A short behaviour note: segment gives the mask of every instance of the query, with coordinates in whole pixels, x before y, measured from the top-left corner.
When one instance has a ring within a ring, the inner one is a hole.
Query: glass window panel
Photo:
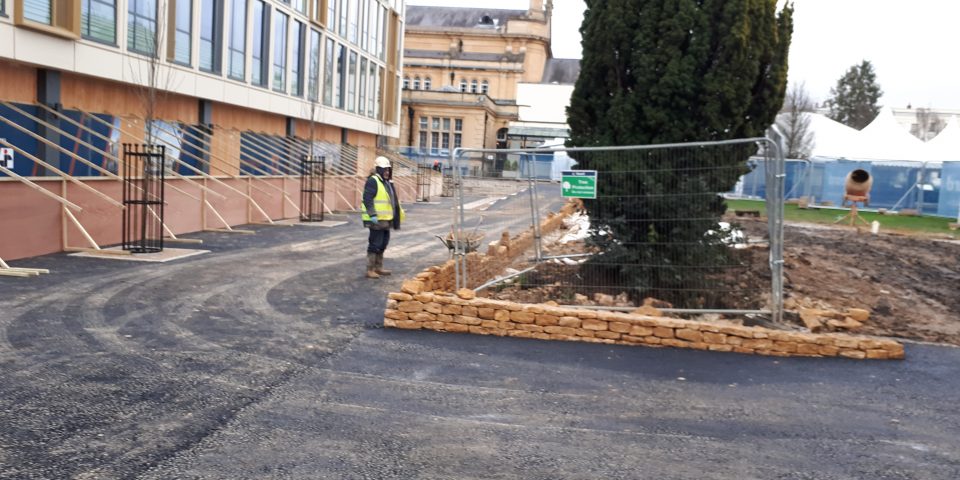
[[[368,77],[369,75],[368,86],[369,91],[368,96],[368,107],[367,114],[370,118],[375,116],[375,96],[377,95],[377,91],[375,87],[375,81],[377,65],[371,60],[369,63]]]
[[[455,127],[455,131],[462,131],[463,120],[461,119],[455,119],[454,123]]]
[[[432,129],[437,130],[441,129],[440,128],[440,118],[436,117],[432,117]]]
[[[368,21],[368,10],[369,4],[368,0],[359,0],[360,2],[359,6],[360,10],[359,20],[360,26],[359,30],[360,32],[360,37],[359,42],[363,50],[367,50],[369,32]]]
[[[218,16],[221,10],[218,0],[201,0],[200,35],[200,52],[199,65],[201,70],[219,73],[220,67],[220,58],[219,49],[220,43],[217,26]]]
[[[454,133],[454,148],[461,148],[462,146],[462,134],[458,133]]]
[[[358,29],[359,7],[358,0],[348,0],[349,21],[348,34],[348,39],[351,43],[358,44]]]
[[[376,45],[378,36],[377,33],[377,21],[380,9],[379,3],[375,0],[369,0],[367,20],[368,36],[369,34],[367,51],[373,54],[376,54]]]
[[[311,101],[319,101],[319,89],[321,36],[319,32],[315,30],[311,30],[310,48],[309,57],[309,74],[308,97]]]
[[[291,94],[295,96],[302,96],[303,92],[302,88],[303,82],[302,75],[303,71],[302,66],[302,46],[304,35],[304,24],[295,20],[293,30],[293,39],[291,49]]]
[[[439,132],[432,132],[431,135],[431,147],[432,153],[436,154],[439,147]]]
[[[335,50],[335,42],[331,39],[327,38],[326,45],[324,63],[324,85],[323,104],[329,106],[333,106],[333,93],[335,81],[335,58],[334,54]]]
[[[450,118],[443,118],[443,125],[442,129],[445,130],[450,130],[451,122],[450,123]]]
[[[116,43],[116,7],[115,0],[82,0],[81,5],[81,37],[111,44]]]
[[[307,11],[307,4],[306,0],[292,0],[292,7],[297,11],[305,15],[306,15]]]
[[[385,57],[385,44],[387,35],[386,28],[386,20],[388,15],[386,7],[382,7],[378,15],[378,24],[379,22],[378,30],[380,38],[377,44],[377,55],[382,61]],[[380,76],[382,79],[382,74]]]
[[[419,76],[413,78],[413,89],[416,90],[420,90],[421,88],[421,80]]]
[[[345,109],[345,101],[346,97],[345,92],[346,88],[347,70],[346,66],[347,58],[347,51],[344,45],[337,45],[336,70],[337,79],[335,83],[334,96],[334,103],[337,108],[341,109]]]
[[[148,55],[154,55],[156,44],[156,19],[157,9],[156,0],[129,0],[128,7],[128,50]]]
[[[23,17],[27,20],[48,25],[51,25],[52,21],[52,0],[23,0]]]
[[[345,32],[347,31],[348,7],[349,9],[348,0],[338,0],[339,6],[339,26],[338,31],[341,36],[345,36]]]
[[[231,28],[229,48],[229,76],[234,79],[241,80],[245,80],[245,61],[246,31],[246,11],[247,5],[246,0],[232,0],[231,5]]]
[[[193,0],[176,0],[175,6],[175,24],[174,49],[173,58],[175,62],[190,65],[192,60],[191,56],[192,22],[192,4]]]
[[[336,33],[337,17],[337,5],[339,2],[339,0],[328,0],[327,21],[327,27],[329,31]]]
[[[422,130],[419,134],[419,146],[421,150],[423,150],[427,148],[427,132]]]
[[[360,61],[359,80],[359,88],[358,111],[359,115],[366,115],[367,84],[367,59],[362,57]]]
[[[252,7],[252,17],[253,22],[252,33],[252,53],[251,80],[254,85],[265,86],[267,75],[264,62],[267,52],[267,39],[269,36],[268,9],[264,3],[259,0],[255,0]]]
[[[348,111],[352,112],[356,111],[357,66],[357,53],[352,51],[350,53],[348,69],[348,99],[347,97],[348,105]]]
[[[280,91],[285,91],[286,87],[286,63],[287,43],[288,31],[287,33],[288,15],[278,11],[274,20],[274,29],[273,33],[274,37],[273,62],[273,89]]]
[[[445,150],[449,150],[450,146],[450,134],[446,132],[442,132],[442,141],[441,148]]]

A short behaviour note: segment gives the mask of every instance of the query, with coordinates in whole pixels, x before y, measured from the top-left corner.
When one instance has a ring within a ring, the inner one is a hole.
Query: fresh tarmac
[[[636,478],[743,479],[960,479],[960,349],[908,344],[906,361],[864,362],[835,359],[784,359],[682,350],[624,347],[380,329],[385,292],[395,290],[403,277],[444,260],[448,253],[433,236],[449,230],[450,200],[438,204],[410,206],[410,223],[394,236],[386,258],[396,275],[377,281],[363,279],[365,232],[354,217],[341,227],[255,227],[257,236],[200,233],[210,254],[161,265],[51,255],[14,263],[53,270],[50,275],[31,279],[0,279],[0,478],[7,479],[481,479],[631,479]],[[522,194],[491,206],[480,229],[494,239],[505,226],[523,226],[530,209]]]

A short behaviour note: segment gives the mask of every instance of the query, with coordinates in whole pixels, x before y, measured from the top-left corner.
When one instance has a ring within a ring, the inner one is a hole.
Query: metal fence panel
[[[477,178],[503,178],[513,172],[525,183],[530,201],[529,222],[538,227],[539,204],[545,199],[537,192],[551,176],[551,159],[563,156],[574,158],[577,170],[599,170],[596,199],[583,200],[589,215],[591,234],[580,252],[552,255],[536,247],[529,255],[534,268],[513,280],[513,288],[527,289],[544,300],[573,301],[580,295],[596,299],[597,294],[625,297],[637,305],[649,296],[670,302],[676,307],[697,310],[746,310],[777,314],[782,300],[782,207],[784,191],[784,165],[777,140],[759,138],[728,141],[628,147],[508,150],[458,150],[451,161],[458,186],[459,211],[454,220],[455,234],[467,236],[470,228],[464,214],[469,194],[468,181]],[[725,209],[722,193],[728,192],[742,175],[747,173],[746,160],[757,151],[759,143],[767,153],[755,160],[764,168],[764,195],[771,207],[768,224],[752,221],[745,227],[717,222]],[[469,279],[464,248],[456,248],[459,287],[476,286],[491,279]],[[492,154],[501,156],[502,163],[486,162]],[[516,170],[508,169],[516,158]]]

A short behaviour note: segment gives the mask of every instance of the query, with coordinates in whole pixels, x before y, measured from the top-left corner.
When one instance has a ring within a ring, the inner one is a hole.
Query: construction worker
[[[367,259],[366,278],[375,278],[392,274],[383,268],[383,256],[389,242],[391,229],[399,230],[405,214],[400,205],[392,180],[392,169],[390,161],[386,157],[378,156],[375,160],[375,168],[371,173],[365,184],[362,201],[361,210],[364,226],[370,230],[367,251]]]

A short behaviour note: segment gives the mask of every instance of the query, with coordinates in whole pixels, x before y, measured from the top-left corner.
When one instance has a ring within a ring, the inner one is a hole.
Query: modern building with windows
[[[331,152],[332,162],[339,162],[345,146],[349,147],[356,176],[390,137],[399,137],[402,41],[404,0],[0,0],[0,149],[9,146],[17,151],[9,169],[14,175],[41,180],[55,176],[39,160],[72,177],[91,179],[117,173],[118,144],[151,141],[166,144],[173,175],[222,177],[292,173],[295,166],[288,161],[285,170],[275,163],[289,145],[316,142]],[[27,225],[27,219],[0,215],[0,230]],[[0,172],[0,197],[9,198],[12,187],[14,176]],[[0,258],[23,256],[21,250],[0,248]],[[185,232],[198,225],[192,221],[173,229]],[[114,235],[104,233],[102,241],[110,244]]]
[[[405,19],[401,125],[398,143],[403,150],[428,162],[446,162],[453,148],[506,148],[509,123],[519,119],[518,86],[522,83],[540,83],[551,57],[551,24],[552,0],[530,0],[528,10],[447,7],[407,6]],[[498,169],[503,166],[476,163],[470,167],[477,171]],[[494,155],[490,163],[496,163]]]

